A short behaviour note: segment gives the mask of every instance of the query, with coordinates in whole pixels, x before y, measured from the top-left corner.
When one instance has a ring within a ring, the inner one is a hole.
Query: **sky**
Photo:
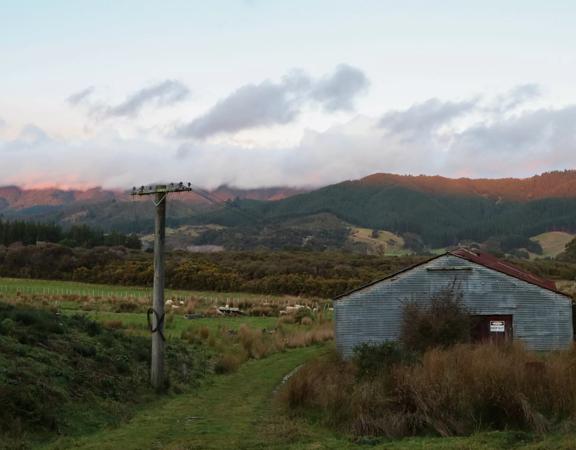
[[[122,188],[163,181],[185,181],[211,189],[223,183],[245,188],[281,185],[315,187],[380,172],[468,177],[524,177],[551,170],[573,169],[576,165],[576,51],[576,1],[487,0],[479,1],[297,0],[166,0],[162,1],[130,0],[0,0],[0,185],[73,188]]]

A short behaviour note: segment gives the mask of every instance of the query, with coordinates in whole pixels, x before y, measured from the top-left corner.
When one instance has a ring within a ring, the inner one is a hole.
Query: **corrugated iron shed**
[[[413,269],[441,257],[448,255],[452,255],[497,271],[521,280],[563,295],[567,295],[557,289],[555,282],[536,275],[494,256],[489,253],[481,251],[477,249],[470,249],[461,247],[461,248],[438,255],[414,265],[408,266],[402,270],[373,281],[367,284],[341,294],[332,300],[337,300],[350,294]]]
[[[572,316],[572,298],[556,290],[555,283],[537,276],[486,253],[468,249],[459,249],[443,254],[374,282],[339,297],[334,303],[336,346],[345,359],[351,357],[355,348],[362,343],[375,343],[399,340],[404,306],[408,301],[424,306],[430,301],[434,294],[452,286],[458,286],[464,304],[469,311],[480,320],[487,323],[491,320],[502,321],[508,325],[506,336],[524,343],[530,350],[549,351],[569,348],[573,339]]]
[[[511,276],[546,289],[561,293],[557,289],[554,281],[540,277],[500,259],[486,252],[482,252],[476,249],[460,248],[448,253],[497,271]]]

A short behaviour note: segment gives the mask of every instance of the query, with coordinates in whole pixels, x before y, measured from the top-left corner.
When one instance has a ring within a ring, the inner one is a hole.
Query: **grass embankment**
[[[0,448],[27,448],[29,443],[61,434],[83,434],[107,425],[116,424],[131,416],[137,405],[151,399],[153,395],[149,388],[149,343],[147,339],[123,334],[106,328],[81,316],[66,317],[49,311],[0,304],[0,406]],[[173,389],[182,390],[197,384],[207,371],[207,355],[196,346],[171,341],[171,349],[167,361],[168,376]]]
[[[149,356],[149,332],[145,311],[150,302],[144,297],[126,297],[115,295],[95,298],[78,294],[50,295],[17,291],[18,295],[0,294],[9,303],[4,306],[5,316],[0,317],[0,366],[11,357],[5,372],[0,371],[0,400],[11,399],[6,409],[7,418],[0,426],[0,448],[27,448],[28,444],[61,435],[66,449],[66,438],[86,435],[109,425],[116,426],[131,416],[141,405],[154,397],[148,386]],[[190,359],[201,356],[204,370],[219,373],[233,373],[246,363],[270,357],[280,358],[275,354],[332,340],[332,325],[323,312],[293,308],[291,314],[277,317],[282,306],[271,304],[270,297],[241,294],[233,299],[254,314],[276,314],[276,316],[242,316],[232,317],[217,315],[214,306],[196,298],[173,303],[179,307],[168,310],[165,333],[168,339],[168,352],[171,384],[180,393],[204,376],[190,366]],[[186,320],[185,313],[199,309],[206,317]],[[38,281],[34,286],[41,292],[47,285],[69,284]],[[75,289],[84,289],[81,284],[71,283]],[[303,302],[307,299],[292,299],[290,303]],[[20,280],[14,280],[13,286],[19,287]]]

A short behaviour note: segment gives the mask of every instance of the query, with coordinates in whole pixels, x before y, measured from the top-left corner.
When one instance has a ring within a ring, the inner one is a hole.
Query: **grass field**
[[[263,359],[246,363],[234,374],[216,377],[212,383],[206,384],[196,391],[160,400],[146,406],[129,422],[117,428],[107,429],[88,436],[77,438],[64,438],[39,448],[54,450],[75,449],[106,449],[143,450],[162,449],[173,450],[196,449],[285,449],[290,450],[319,449],[451,449],[455,450],[522,449],[576,449],[576,434],[556,434],[541,436],[515,431],[481,433],[466,437],[444,438],[411,438],[393,441],[374,438],[367,438],[355,441],[310,421],[287,417],[274,400],[274,393],[285,375],[306,361],[322,354],[327,347],[318,346],[293,350]]]
[[[59,450],[72,448],[87,449],[247,449],[289,449],[293,450],[316,449],[498,449],[518,448],[527,449],[576,449],[576,434],[571,432],[541,435],[513,431],[482,433],[466,437],[447,438],[427,437],[402,439],[393,441],[369,437],[353,440],[351,437],[318,424],[314,418],[291,417],[275,399],[275,393],[285,376],[305,362],[324,353],[330,346],[325,344],[298,348],[272,354],[261,359],[251,359],[241,365],[237,371],[230,374],[213,376],[198,389],[159,399],[140,407],[132,419],[113,428],[104,429],[88,435],[60,438],[37,448]],[[121,296],[125,292],[141,292],[147,295],[147,289],[54,281],[8,279],[0,277],[0,294],[22,293],[43,294],[53,292],[57,295],[91,295],[98,290],[111,296]],[[190,320],[181,315],[174,314],[167,320],[166,333],[171,339],[178,339],[183,333],[192,329],[208,328],[211,333],[220,328],[236,330],[243,324],[256,329],[273,328],[278,324],[278,317],[208,317]],[[148,334],[146,316],[143,312],[134,313],[94,310],[82,312],[100,323],[121,322],[123,329],[130,333]],[[173,291],[171,292],[221,301],[237,295],[243,298],[284,301],[287,297],[246,294],[227,294],[207,292]],[[62,303],[60,308],[64,314],[78,313],[75,305]],[[302,325],[286,325],[288,329]]]
[[[570,233],[555,231],[540,234],[531,238],[531,240],[538,242],[541,246],[543,251],[543,255],[534,255],[541,257],[555,257],[564,251],[566,245],[574,239],[575,235]]]
[[[383,230],[379,230],[377,238],[372,236],[373,231],[372,229],[357,227],[353,227],[350,236],[350,240],[367,245],[373,254],[379,255],[396,256],[412,254],[412,253],[404,248],[404,242],[403,238],[393,233]]]
[[[26,304],[30,306],[55,308],[65,314],[75,314],[79,312],[101,323],[110,324],[123,329],[132,334],[148,334],[146,310],[149,306],[150,289],[143,288],[45,280],[0,278],[0,299],[14,303]],[[278,317],[234,316],[217,316],[187,319],[182,309],[178,310],[167,307],[166,336],[179,337],[183,331],[206,328],[212,331],[220,327],[236,330],[243,324],[255,329],[274,328],[278,323]],[[281,305],[306,301],[297,297],[250,294],[246,293],[230,293],[195,291],[183,291],[167,290],[165,298],[197,299],[203,308],[214,309],[214,305],[229,304],[233,306],[239,303],[253,302],[254,304],[277,303]],[[123,312],[114,309],[127,303],[138,304],[138,311]],[[292,327],[287,323],[287,330]]]
[[[152,297],[152,288],[128,286],[94,284],[54,280],[21,279],[15,278],[0,278],[0,293],[13,294],[19,293],[28,294],[57,295],[79,295],[101,297]],[[193,297],[208,301],[225,302],[235,299],[242,300],[254,300],[288,302],[296,299],[298,297],[278,295],[269,295],[245,293],[234,293],[207,291],[192,291],[168,289],[164,292],[166,299],[173,297],[184,298]]]
[[[167,320],[165,330],[165,335],[169,337],[179,337],[183,331],[193,329],[207,327],[211,332],[221,327],[229,329],[236,330],[242,325],[246,325],[252,328],[272,328],[276,326],[278,319],[275,317],[250,317],[246,316],[236,317],[209,317],[190,320],[181,315],[174,315]],[[114,322],[121,321],[123,328],[127,328],[135,334],[149,334],[146,314],[140,313],[121,313],[101,311],[89,311],[81,313],[86,315],[92,319],[103,324]],[[77,314],[76,310],[63,310],[67,314]]]

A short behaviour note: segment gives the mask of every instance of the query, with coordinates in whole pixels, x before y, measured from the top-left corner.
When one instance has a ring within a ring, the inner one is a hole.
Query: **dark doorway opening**
[[[475,315],[473,318],[473,327],[471,335],[473,342],[488,342],[499,343],[508,342],[513,339],[513,330],[512,326],[513,322],[513,315]]]

